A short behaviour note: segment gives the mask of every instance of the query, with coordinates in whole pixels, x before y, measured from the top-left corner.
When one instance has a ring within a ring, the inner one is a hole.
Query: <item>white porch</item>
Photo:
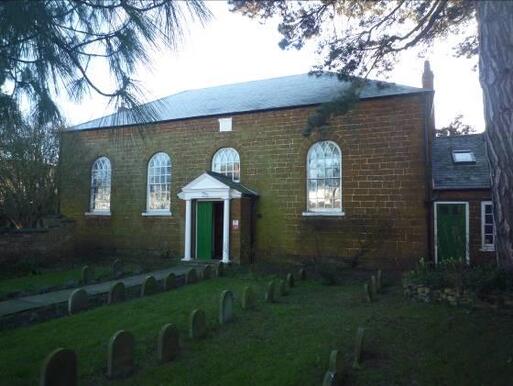
[[[193,236],[193,203],[200,201],[223,201],[222,239],[222,252],[221,261],[228,264],[231,260],[230,253],[230,203],[232,199],[242,197],[246,188],[226,177],[217,173],[209,172],[205,172],[183,187],[178,195],[180,199],[185,200],[185,223],[184,252],[183,261],[188,261],[192,260]]]

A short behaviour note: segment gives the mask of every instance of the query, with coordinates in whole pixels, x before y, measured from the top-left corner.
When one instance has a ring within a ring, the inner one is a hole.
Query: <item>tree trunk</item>
[[[479,1],[478,6],[479,40],[479,56],[480,80],[483,91],[486,128],[486,139],[488,155],[491,171],[491,181],[496,229],[496,248],[499,265],[512,267],[513,263],[513,2],[507,1]]]

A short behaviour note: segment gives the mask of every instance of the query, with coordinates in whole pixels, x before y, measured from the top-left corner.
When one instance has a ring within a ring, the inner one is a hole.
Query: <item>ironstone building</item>
[[[225,262],[247,263],[257,260],[306,262],[321,258],[374,266],[403,268],[413,265],[420,257],[449,258],[485,259],[479,239],[487,251],[493,249],[493,220],[489,223],[489,185],[482,139],[434,139],[432,74],[426,65],[423,89],[368,80],[362,91],[360,101],[348,114],[331,118],[326,129],[303,135],[307,120],[319,104],[331,101],[350,85],[328,74],[318,77],[299,75],[182,92],[150,103],[148,107],[158,116],[150,122],[137,122],[125,111],[69,128],[63,139],[63,179],[61,187],[61,211],[75,222],[75,244],[79,250],[102,250],[143,255],[150,253],[190,259],[220,259]],[[479,186],[471,186],[466,181],[481,172]],[[448,175],[457,176],[457,184],[448,188]],[[450,243],[452,236],[465,238],[463,242]]]

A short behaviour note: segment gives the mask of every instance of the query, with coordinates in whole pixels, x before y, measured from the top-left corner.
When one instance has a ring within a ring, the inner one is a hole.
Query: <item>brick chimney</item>
[[[434,75],[431,69],[429,60],[425,60],[424,65],[424,70],[422,76],[422,88],[434,91]],[[430,108],[428,125],[430,141],[431,142],[435,136],[436,133],[434,103],[434,92],[428,108]]]
[[[426,89],[429,89],[434,90],[434,75],[430,67],[430,62],[427,60],[425,60],[424,65],[424,71],[422,75],[422,87]]]

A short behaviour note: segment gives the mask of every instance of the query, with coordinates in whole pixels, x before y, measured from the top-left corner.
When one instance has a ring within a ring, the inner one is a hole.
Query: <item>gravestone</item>
[[[126,290],[125,286],[123,282],[116,282],[116,283],[112,285],[109,291],[108,296],[107,302],[108,304],[112,304],[121,302],[125,301],[126,297]]]
[[[202,269],[202,275],[201,273],[202,279],[202,280],[206,280],[211,278],[211,267],[208,265]]]
[[[341,385],[341,382],[340,382],[338,373],[333,371],[328,370],[325,374],[323,380],[322,386],[337,386]]]
[[[154,276],[150,275],[148,276],[147,276],[142,284],[141,291],[141,296],[145,296],[152,295],[158,292],[158,285],[156,280]]]
[[[83,284],[87,284],[91,282],[92,280],[92,272],[88,265],[86,265],[82,267],[81,272],[81,283]]]
[[[88,297],[87,293],[84,289],[80,288],[73,291],[70,295],[68,302],[68,314],[73,315],[85,310],[88,308]]]
[[[265,294],[265,302],[269,303],[273,303],[275,300],[275,285],[274,281],[270,281],[267,286]]]
[[[77,357],[76,353],[72,350],[62,348],[58,348],[49,354],[45,359],[42,366],[40,380],[40,386],[77,386],[78,382]]]
[[[368,283],[365,283],[363,287],[364,291],[363,296],[364,294],[364,299],[365,301],[370,303],[372,302],[372,298],[371,291],[370,291]]]
[[[205,337],[207,333],[207,328],[206,315],[204,311],[200,309],[196,309],[190,314],[189,325],[189,335],[191,339],[201,339]]]
[[[382,276],[382,271],[381,269],[377,271],[377,290],[380,291],[381,291],[383,285]]]
[[[107,376],[112,379],[119,378],[123,378],[129,376],[134,370],[134,343],[135,343],[133,335],[129,332],[124,330],[120,330],[113,335],[109,342],[108,347],[107,370]]]
[[[160,363],[164,363],[169,362],[173,360],[177,357],[180,350],[179,338],[179,334],[178,329],[174,325],[169,323],[163,326],[159,332],[158,341],[158,345],[157,349],[158,353],[158,359]]]
[[[370,289],[371,295],[373,299],[377,297],[377,283],[376,278],[373,274],[371,277],[370,284]]]
[[[363,348],[364,332],[364,328],[360,327],[358,327],[356,336],[354,357],[353,368],[357,369],[360,368],[361,359]]]
[[[192,268],[186,273],[185,280],[186,284],[193,284],[197,282],[198,280],[196,269]]]
[[[244,288],[242,296],[242,300],[241,303],[242,309],[246,310],[255,308],[256,302],[255,294],[252,288],[248,286]]]
[[[295,281],[294,276],[290,273],[288,273],[286,277],[286,281],[289,288],[289,289],[294,287],[295,283]]]
[[[177,288],[176,277],[177,276],[173,273],[169,273],[165,279],[164,282],[164,290],[168,291],[169,290]]]
[[[328,371],[335,372],[339,374],[343,373],[344,363],[343,357],[339,350],[332,350],[330,354],[329,362]]]
[[[288,288],[286,283],[285,280],[279,280],[279,290],[280,296],[284,296],[288,295]]]
[[[299,280],[303,280],[302,281],[306,280],[306,270],[304,268],[300,268],[302,269],[299,269],[299,275],[298,273]]]
[[[119,277],[123,275],[123,270],[122,263],[120,259],[115,259],[112,265],[112,273],[115,278]]]
[[[215,271],[216,277],[220,277],[224,276],[224,263],[220,262],[215,266]]]
[[[219,305],[219,323],[222,325],[227,323],[233,320],[233,311],[234,297],[232,292],[228,290],[224,290],[221,295]]]

